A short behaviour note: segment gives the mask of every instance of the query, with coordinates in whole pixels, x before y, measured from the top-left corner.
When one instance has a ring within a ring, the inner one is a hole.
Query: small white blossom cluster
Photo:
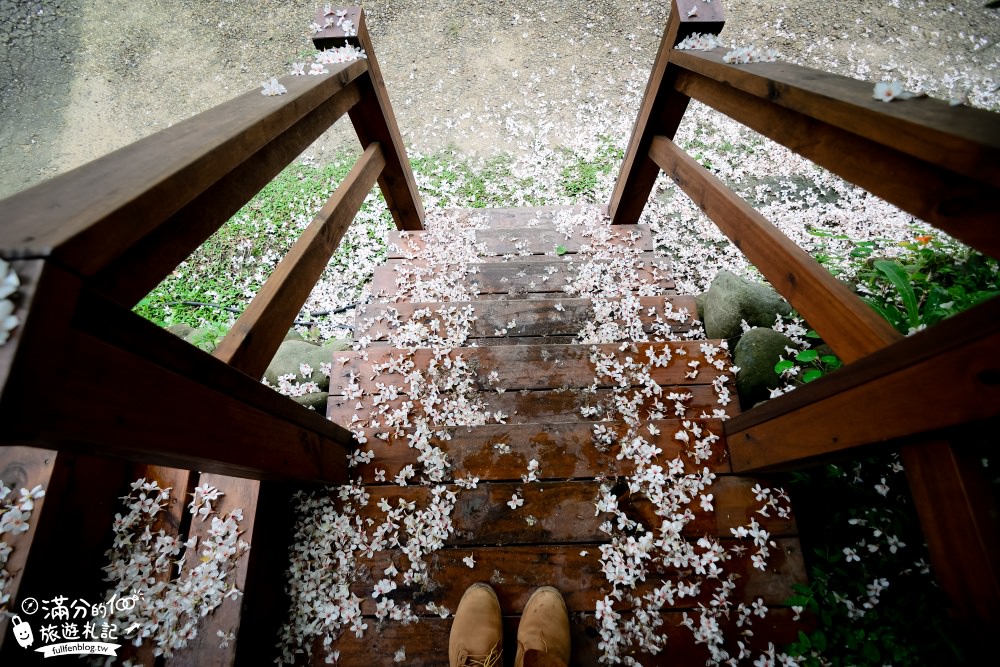
[[[113,545],[106,553],[109,563],[103,568],[111,585],[106,596],[130,594],[138,596],[138,604],[130,608],[115,608],[114,619],[123,627],[139,626],[134,645],[153,640],[153,655],[169,657],[197,636],[199,620],[214,610],[227,598],[235,599],[242,594],[233,582],[237,560],[251,547],[240,536],[239,523],[243,520],[242,509],[235,509],[224,517],[212,516],[207,536],[199,544],[196,536],[186,541],[163,530],[153,530],[158,514],[169,505],[171,488],[161,488],[156,481],[141,478],[132,483],[130,493],[122,499],[128,512],[115,514]],[[204,521],[214,512],[210,504],[223,494],[210,484],[196,487],[190,511]],[[168,578],[175,567],[181,574],[174,579]]]
[[[311,31],[315,34],[332,27],[340,27],[343,31],[345,36],[357,36],[357,29],[352,20],[346,18],[347,10],[334,10],[330,4],[324,5],[324,22],[322,25],[316,22],[311,22],[310,27]]]
[[[7,487],[0,480],[0,536],[7,534],[14,536],[27,532],[30,528],[29,524],[35,505],[34,501],[43,498],[45,493],[41,485],[37,485],[31,489],[21,488],[18,495],[13,495],[11,489]],[[6,591],[11,580],[11,575],[6,568],[7,563],[13,550],[12,546],[0,537],[0,612],[6,609],[9,602],[10,594]]]
[[[706,51],[725,46],[717,34],[710,33],[696,33],[690,35],[676,45],[675,48],[682,50],[697,50]]]
[[[753,46],[747,47],[738,47],[726,53],[723,57],[723,62],[730,64],[744,64],[758,62],[776,62],[779,56],[778,52],[773,49],[769,49],[763,50]]]
[[[11,331],[18,326],[19,320],[14,314],[14,304],[12,298],[17,292],[20,284],[17,274],[6,260],[0,259],[0,346],[8,341]]]

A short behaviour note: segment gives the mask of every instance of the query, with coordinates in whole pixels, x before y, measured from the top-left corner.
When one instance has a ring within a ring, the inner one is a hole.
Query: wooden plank
[[[332,66],[329,77],[283,77],[281,81],[288,89],[288,95],[266,97],[254,90],[74,170],[8,198],[2,205],[6,222],[0,240],[0,257],[52,256],[81,275],[92,275],[122,254],[185,205],[311,111],[333,97],[368,70],[367,60]]]
[[[2,540],[12,549],[3,567],[9,577],[1,593],[9,597],[9,602],[0,604],[0,610],[11,613],[0,613],[0,648],[3,647],[12,614],[20,613],[19,603],[32,593],[19,596],[24,570],[31,554],[34,538],[41,521],[55,521],[43,512],[48,504],[45,498],[35,499],[28,521],[28,530],[24,532],[3,534]],[[21,488],[30,490],[39,485],[46,491],[50,491],[50,482],[58,455],[57,451],[6,444],[0,447],[0,483],[10,489],[10,495],[4,502],[14,501],[19,497]]]
[[[469,264],[463,277],[480,300],[496,295],[507,297],[531,297],[535,295],[572,294],[566,290],[579,284],[579,270],[608,265],[611,260],[587,258],[567,254],[555,257],[548,261],[486,262]],[[413,283],[432,272],[425,261],[391,259],[374,271],[371,290],[377,299],[407,298]],[[644,253],[634,258],[634,291],[643,286],[651,286],[660,294],[672,294],[676,284],[671,280],[669,261],[652,253]]]
[[[362,146],[365,150],[373,142],[379,142],[385,150],[386,166],[379,178],[380,188],[398,229],[419,230],[423,228],[424,211],[406,150],[392,107],[367,26],[363,8],[358,7],[356,11],[356,38],[366,55],[368,66],[368,76],[362,78],[362,101],[350,111],[350,117]],[[313,40],[319,49],[323,44],[322,40]]]
[[[475,489],[464,489],[450,484],[447,488],[458,493],[458,501],[450,517],[453,532],[445,541],[450,546],[476,547],[506,544],[581,544],[606,541],[608,535],[599,528],[603,522],[615,520],[612,514],[596,511],[596,502],[600,499],[602,482],[595,480],[562,480],[558,481],[514,482],[480,482]],[[754,485],[769,486],[764,479],[723,474],[704,491],[713,495],[714,511],[704,511],[696,496],[688,506],[692,519],[681,528],[681,533],[694,539],[704,535],[731,538],[733,529],[750,524],[751,517],[775,537],[794,536],[798,532],[793,519],[778,518],[772,511],[766,517],[757,513],[762,504],[755,500]],[[428,506],[432,495],[429,486],[401,486],[389,484],[365,486],[371,500],[366,507],[357,510],[358,515],[379,525],[385,522],[385,513],[376,506],[383,499],[395,509],[400,501],[415,502],[419,508]],[[649,500],[629,494],[623,482],[620,489],[612,488],[619,496],[619,508],[628,516],[656,534],[664,523]],[[507,504],[515,493],[524,500],[524,504],[513,510]]]
[[[436,303],[406,302],[394,304],[362,304],[356,311],[355,337],[367,336],[374,340],[387,340],[400,334],[402,329],[410,330],[418,323],[441,335],[445,333],[448,319],[463,312],[474,318],[468,325],[468,338],[473,339],[530,336],[575,336],[596,320],[593,300],[568,298],[501,300],[478,302],[458,302]],[[637,312],[645,333],[685,332],[690,330],[692,320],[697,320],[697,304],[693,296],[672,296],[668,297],[636,297],[631,312]],[[666,320],[666,303],[670,304],[672,314],[685,310],[692,315],[683,321]],[[600,325],[616,323],[624,326],[623,320],[610,320],[601,316]],[[612,299],[602,303],[620,304],[622,299]]]
[[[45,406],[37,420],[30,415],[15,427],[45,442],[58,443],[59,448],[153,464],[196,469],[251,478],[338,482],[345,478],[345,449],[324,435],[322,429],[312,430],[278,417],[216,387],[206,386],[177,369],[172,369],[113,346],[85,334],[71,333],[65,340],[63,390],[74,399]]]
[[[477,397],[483,409],[489,413],[502,412],[507,424],[575,422],[581,420],[618,419],[619,415],[612,406],[613,394],[609,389],[598,389],[595,393],[585,389],[556,389],[551,390],[504,392],[483,392]],[[739,412],[735,400],[724,406],[720,405],[714,388],[704,385],[686,386],[663,386],[664,394],[677,393],[691,397],[683,402],[686,417],[694,418],[704,414],[712,415],[713,410],[722,409],[730,416]],[[328,404],[328,417],[335,423],[347,426],[360,422],[365,423],[375,414],[370,403],[361,403],[356,399],[347,399],[337,396],[330,396]],[[648,416],[656,407],[652,398],[645,397],[637,406],[641,415]],[[663,400],[665,416],[673,416],[675,402],[669,400]],[[389,410],[401,408],[402,399],[386,405]],[[424,414],[418,405],[412,410],[415,417]],[[581,411],[585,409],[589,410],[585,416]]]
[[[483,257],[510,255],[520,261],[531,255],[543,255],[554,258],[559,256],[556,248],[561,246],[565,251],[562,255],[592,252],[596,248],[612,247],[623,252],[649,252],[655,250],[652,234],[647,225],[639,225],[629,229],[601,228],[564,232],[549,228],[497,229],[480,229],[470,230],[470,242],[475,244]],[[408,259],[419,258],[428,237],[421,233],[403,232],[391,232],[388,237],[387,259]]]
[[[595,219],[601,216],[600,206],[581,204],[579,205],[563,205],[528,207],[447,209],[444,213],[451,228],[458,229],[467,228],[514,229],[534,227],[551,227],[558,222],[583,216]]]
[[[659,136],[654,139],[650,155],[660,166],[719,227],[846,363],[853,361],[899,339],[900,335],[893,327],[814,259],[669,139]]]
[[[595,445],[594,424],[586,422],[572,423],[516,424],[494,424],[472,427],[453,427],[442,429],[448,437],[432,437],[428,443],[445,451],[455,477],[476,476],[483,480],[518,480],[526,472],[528,460],[534,459],[539,462],[541,479],[563,479],[606,475],[611,478],[632,474],[635,464],[630,460],[619,460],[617,446],[602,451]],[[357,467],[357,476],[366,483],[374,482],[375,468],[385,470],[386,479],[391,480],[408,464],[416,465],[418,452],[408,447],[415,430],[407,429],[397,433],[381,429],[365,429],[363,449],[374,453],[374,464]],[[675,438],[676,433],[685,429],[680,420],[649,420],[640,431],[640,435],[663,451],[654,459],[662,465],[691,449]],[[731,471],[724,445],[719,446],[710,460],[695,464],[683,456],[688,472],[705,467],[718,474]],[[690,422],[707,433],[722,435],[722,422],[716,418]],[[601,425],[619,439],[629,431],[623,422],[606,422]],[[498,455],[497,444],[509,446],[509,454]],[[653,436],[650,426],[659,432]]]
[[[1000,196],[1000,188],[977,181],[864,138],[698,74],[686,71],[677,76],[677,87],[684,93],[728,115],[883,199],[947,232],[962,241],[994,257],[1000,257],[1000,243],[993,232],[998,218],[995,203]],[[884,132],[897,132],[890,125]]]
[[[722,363],[724,371],[711,365],[700,348],[704,341],[681,341],[667,343],[633,343],[622,350],[620,344],[502,346],[478,348],[452,348],[447,356],[453,361],[464,360],[474,372],[475,387],[480,391],[538,389],[565,387],[611,387],[615,382],[607,375],[598,376],[590,356],[597,354],[610,357],[620,364],[643,364],[649,361],[649,355],[660,356],[669,348],[674,358],[664,366],[651,365],[648,376],[661,385],[708,385],[718,376],[727,373],[731,362],[728,352],[719,348],[714,358]],[[370,395],[378,392],[374,382],[395,383],[403,391],[403,376],[395,372],[375,372],[374,367],[401,358],[414,364],[414,368],[427,370],[436,353],[429,349],[397,350],[393,348],[374,348],[360,352],[336,353],[330,380],[330,394],[346,395],[355,377],[361,390]],[[691,364],[697,364],[697,377],[690,377]],[[489,376],[497,370],[495,379]]]
[[[638,114],[608,208],[612,224],[619,225],[636,223],[642,213],[660,169],[649,157],[649,149],[653,137],[660,134],[673,139],[690,99],[675,89],[674,84],[678,69],[669,65],[676,45],[693,32],[718,35],[724,26],[724,17],[721,2],[705,3],[694,0],[672,0],[670,13],[645,91]],[[687,16],[692,8],[697,8],[697,16]]]
[[[254,378],[261,377],[339,244],[343,236],[385,165],[385,159],[380,145],[372,142],[328,201],[278,265],[250,304],[215,350],[215,357]]]
[[[407,626],[396,623],[384,623],[372,632],[374,619],[368,620],[369,630],[360,639],[348,631],[340,636],[332,647],[340,651],[338,666],[343,667],[393,667],[394,654],[401,648],[405,650],[406,664],[415,667],[446,667],[448,663],[447,649],[453,619],[433,616],[421,618],[417,623]],[[737,627],[735,617],[719,619],[720,630],[726,635],[725,649],[735,656],[740,653],[735,641],[741,641],[756,654],[767,652],[769,643],[779,647],[797,640],[799,630],[810,631],[807,620],[795,621],[791,609],[771,606],[766,619],[752,618],[752,633],[744,633],[745,627]],[[705,645],[696,643],[692,632],[681,624],[683,620],[682,611],[658,612],[661,624],[656,633],[666,638],[666,651],[656,657],[640,651],[624,651],[643,664],[706,665],[710,655]],[[603,653],[598,647],[600,623],[593,613],[578,612],[571,616],[571,656],[569,667],[594,667]],[[506,615],[504,619],[504,656],[516,655],[517,650],[516,639],[520,616]],[[317,641],[310,664],[320,667],[324,664],[324,649]],[[629,611],[622,611],[622,623],[632,619]]]
[[[248,201],[361,98],[357,83],[353,82],[333,97],[321,104],[262,148],[205,189],[179,210],[100,271],[91,284],[124,305],[132,306],[153,289],[167,275]]]
[[[912,495],[928,544],[933,572],[951,602],[951,613],[970,627],[980,630],[994,630],[1000,626],[1000,535],[997,531],[996,501],[981,462],[975,453],[941,440],[934,440],[909,444],[901,448],[901,459],[911,488],[921,491]]]
[[[601,569],[599,544],[575,545],[521,545],[444,549],[437,551],[429,565],[429,577],[433,583],[425,586],[425,593],[401,584],[392,596],[413,601],[416,614],[425,613],[424,603],[430,601],[454,611],[464,591],[476,581],[489,581],[494,587],[504,612],[521,613],[532,591],[542,582],[561,590],[571,613],[593,610],[597,601],[610,592],[610,585]],[[780,605],[793,594],[792,585],[806,582],[805,567],[797,538],[776,538],[767,570],[763,572],[752,567],[749,555],[735,556],[727,562],[727,570],[737,574],[737,587],[730,598],[735,602],[749,602],[761,596],[767,604]],[[374,580],[383,578],[381,573],[395,562],[398,568],[405,558],[401,552],[380,551],[372,558],[359,561],[359,572],[369,571],[371,578],[358,581],[351,586],[351,592],[362,597],[362,614],[371,615],[376,610],[372,594]],[[659,572],[636,587],[636,594],[644,596],[667,579],[694,578],[691,569],[662,566]],[[703,586],[700,593],[692,598],[685,598],[673,608],[694,608],[699,603],[709,604],[711,587]],[[471,555],[477,564],[471,570],[462,560]],[[727,548],[733,544],[733,540],[723,540]]]
[[[853,447],[893,440],[1000,415],[1000,369],[995,352],[1000,342],[1000,299],[995,298],[856,362],[728,422],[725,428],[734,470],[748,472],[784,466],[840,452]],[[948,388],[927,394],[930,387]],[[929,409],[913,409],[929,402]]]
[[[741,91],[924,161],[943,167],[967,178],[1000,187],[1000,116],[992,112],[965,106],[951,106],[946,101],[927,98],[887,104],[872,97],[872,83],[782,62],[729,65],[722,61],[722,50],[716,52],[678,51],[671,55],[672,63]]]
[[[199,622],[197,635],[186,646],[164,662],[167,667],[208,666],[213,667],[226,667],[235,663],[236,644],[235,637],[239,635],[241,623],[242,596],[225,598],[213,612]],[[260,482],[211,474],[201,474],[198,484],[210,484],[226,494],[213,503],[217,516],[222,517],[236,510],[242,510],[243,519],[239,523],[241,539],[252,545],[254,541],[254,529]],[[228,582],[238,590],[243,591],[247,583],[248,562],[254,555],[252,546],[250,552],[239,555]],[[212,521],[210,517],[203,520],[197,518],[191,521],[190,537],[197,537],[199,546],[210,536]],[[184,565],[189,571],[200,562],[195,558],[189,558]],[[226,642],[220,637],[220,632],[233,638]],[[266,543],[267,539],[257,541]]]

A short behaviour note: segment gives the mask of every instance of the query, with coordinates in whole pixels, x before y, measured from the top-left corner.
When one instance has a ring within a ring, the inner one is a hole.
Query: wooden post
[[[687,96],[675,90],[673,84],[677,73],[675,68],[670,66],[670,55],[675,45],[694,32],[718,34],[724,26],[724,16],[720,0],[707,4],[700,0],[672,0],[670,13],[619,175],[607,210],[613,224],[635,224],[641,215],[660,169],[648,155],[653,136],[661,135],[673,139],[689,101]],[[697,9],[697,15],[689,16],[691,9]]]
[[[349,114],[363,148],[367,149],[374,141],[381,144],[385,153],[386,165],[377,181],[399,230],[423,230],[424,212],[414,177],[394,114],[366,24],[362,7],[348,7],[335,10],[346,12],[342,18],[354,27],[350,32],[344,31],[343,24],[330,26],[314,34],[313,41],[318,49],[352,44],[363,49],[367,57],[369,70],[368,85],[362,79],[362,101],[352,108]],[[328,19],[324,9],[318,9],[315,22],[323,27]]]

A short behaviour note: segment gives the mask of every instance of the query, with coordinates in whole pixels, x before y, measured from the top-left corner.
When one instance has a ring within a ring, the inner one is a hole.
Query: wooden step
[[[600,388],[595,391],[584,389],[558,389],[507,391],[501,394],[494,391],[480,392],[476,398],[484,411],[504,414],[506,424],[549,423],[570,423],[589,420],[617,419],[618,415],[612,407],[616,393],[606,388]],[[682,400],[664,399],[657,405],[658,397],[644,397],[638,406],[640,414],[651,419],[660,419],[657,413],[665,410],[664,415],[691,418],[709,417],[723,415],[734,416],[738,411],[732,402],[725,406],[719,404],[719,397],[711,385],[662,386],[664,396],[680,395]],[[365,422],[374,415],[403,408],[404,399],[387,402],[384,406],[373,406],[370,402],[331,394],[328,400],[327,418],[348,428]],[[413,415],[425,415],[423,408],[418,405],[410,408]]]
[[[518,480],[525,473],[528,462],[533,459],[539,462],[542,478],[555,479],[583,478],[604,475],[610,478],[629,475],[635,471],[632,461],[619,458],[616,450],[598,445],[594,423],[577,421],[561,423],[495,424],[467,427],[451,427],[437,430],[426,442],[445,451],[453,471],[453,478],[472,476],[485,480]],[[362,465],[355,469],[358,478],[367,484],[375,482],[375,467],[385,471],[385,478],[391,480],[407,465],[416,465],[417,453],[409,446],[416,438],[415,429],[363,429],[365,441],[361,447],[374,453],[374,464]],[[647,421],[639,432],[648,442],[662,451],[654,460],[661,465],[691,450],[693,445],[682,442],[675,436],[681,431],[690,432],[697,429],[703,438],[723,433],[721,419],[687,420],[667,419]],[[696,463],[685,457],[685,470],[689,472],[706,467],[714,473],[727,473],[732,471],[723,448],[716,448],[708,460]],[[612,438],[620,438],[628,432],[627,424],[618,421],[600,423],[600,431]]]
[[[653,364],[648,370],[649,377],[660,385],[709,385],[721,376],[731,377],[729,352],[722,348],[719,341],[680,341],[665,343],[640,342],[627,344],[519,345],[475,348],[458,346],[446,352],[420,348],[406,350],[382,348],[336,353],[330,379],[330,394],[351,396],[358,392],[370,396],[380,393],[377,384],[392,385],[405,394],[404,375],[391,366],[424,369],[437,357],[436,366],[465,364],[476,389],[480,391],[538,389],[565,387],[613,387],[619,380],[599,371],[592,355],[614,367],[641,366],[653,358],[664,359],[663,364]],[[712,349],[715,353],[706,355],[704,349]],[[672,359],[664,361],[668,353]]]
[[[369,632],[359,639],[351,633],[344,633],[337,642],[340,655],[337,665],[341,667],[371,667],[375,665],[394,666],[394,655],[402,649],[405,656],[404,664],[414,667],[448,667],[447,649],[452,618],[422,617],[415,625],[383,624],[377,633]],[[736,615],[720,618],[720,625],[728,640],[724,647],[733,655],[739,655],[737,639],[757,655],[767,651],[769,642],[779,646],[796,641],[803,625],[792,621],[794,615],[791,609],[772,608],[765,619],[751,617],[748,634],[746,624],[737,627]],[[684,611],[664,611],[654,615],[661,624],[656,629],[657,634],[666,637],[667,652],[657,658],[637,651],[623,652],[638,659],[641,664],[704,665],[709,654],[704,645],[695,642],[692,632],[682,625]],[[599,664],[600,623],[592,612],[572,614],[570,667],[592,667]],[[503,633],[504,639],[504,656],[514,656],[517,651],[517,631],[521,617],[505,610]],[[324,665],[322,648],[318,642],[314,648],[312,664],[318,667]],[[621,615],[623,624],[634,617],[627,611]],[[375,619],[369,619],[369,626],[375,625]]]
[[[531,337],[542,338],[553,336],[573,339],[580,333],[602,333],[613,336],[617,328],[623,335],[614,335],[615,340],[632,339],[641,336],[640,332],[623,329],[621,313],[627,313],[629,322],[633,321],[635,313],[643,324],[642,333],[659,336],[661,340],[690,331],[697,316],[696,298],[688,296],[659,296],[595,301],[591,299],[555,298],[436,303],[405,302],[393,304],[375,303],[358,306],[356,313],[355,337],[379,341],[396,340],[398,345],[424,344],[435,337],[448,337],[449,326],[470,339]],[[469,323],[458,328],[456,322]]]
[[[613,260],[592,258],[573,254],[560,256],[535,255],[515,261],[467,263],[456,269],[457,279],[465,283],[477,299],[510,298],[536,298],[540,295],[560,295],[575,296],[586,284],[581,278],[581,271],[598,272],[609,267]],[[372,282],[372,293],[375,299],[388,301],[409,299],[413,286],[439,271],[428,267],[426,261],[391,259],[375,270]],[[631,262],[634,290],[646,289],[665,295],[673,293],[674,283],[670,277],[669,261],[645,251],[631,258]]]
[[[651,229],[646,225],[634,225],[627,227],[607,227],[588,229],[569,228],[565,231],[549,228],[495,229],[479,229],[448,233],[447,242],[453,243],[460,238],[485,261],[510,259],[536,255],[556,257],[567,254],[598,253],[602,250],[624,252],[635,254],[655,250]],[[403,232],[395,231],[389,233],[387,240],[387,259],[420,259],[430,245],[435,246],[440,235],[436,231]]]

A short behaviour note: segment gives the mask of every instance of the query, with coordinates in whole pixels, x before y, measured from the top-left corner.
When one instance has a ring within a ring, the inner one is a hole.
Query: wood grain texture
[[[559,256],[556,249],[560,247],[564,250],[563,255],[584,252],[593,247],[595,242],[592,234],[577,231],[562,232],[552,228],[539,227],[535,228],[505,229],[482,228],[469,231],[472,240],[480,251],[484,262],[490,257],[504,259],[505,254],[515,261],[526,261],[526,256],[543,255],[554,258]],[[391,232],[388,237],[387,259],[416,259],[426,245],[425,237],[418,232]],[[615,229],[608,241],[612,244],[635,252],[647,252],[655,250],[651,230],[645,225],[637,225],[629,229]]]
[[[653,137],[657,135],[674,136],[689,102],[689,98],[675,89],[674,82],[678,69],[670,64],[675,51],[673,47],[693,32],[719,35],[724,25],[724,18],[721,3],[696,3],[692,0],[672,0],[670,13],[645,91],[617,181],[607,210],[613,225],[635,224],[643,211],[659,171],[658,167],[649,157],[649,149]],[[697,6],[698,15],[689,17],[688,12]]]
[[[435,303],[405,302],[390,304],[370,304],[358,306],[356,318],[360,325],[355,328],[355,336],[367,336],[374,340],[387,340],[402,329],[418,323],[436,327],[439,332],[445,332],[446,315],[463,311],[470,312],[475,319],[468,326],[469,339],[533,336],[564,336],[575,337],[587,324],[595,321],[594,301],[590,299],[558,298],[541,299],[530,299]],[[668,326],[673,333],[681,333],[691,330],[691,320],[697,318],[697,305],[694,297],[684,296],[666,297],[638,297],[636,301],[644,332],[658,331],[653,325],[658,321]],[[687,321],[679,322],[666,320],[664,316],[666,302],[671,303],[672,313],[684,309],[692,315]],[[431,311],[427,316],[415,317],[416,312]],[[622,299],[610,299],[610,303],[619,303]],[[601,324],[610,323],[602,319]]]
[[[417,667],[446,667],[448,663],[447,649],[452,620],[423,616],[416,625],[408,627],[392,624],[381,625],[373,632],[374,618],[368,621],[371,629],[360,639],[347,632],[336,642],[341,654],[338,664],[344,667],[394,667],[394,654],[401,648],[405,650],[405,664]],[[796,641],[799,630],[810,631],[810,624],[807,620],[795,621],[793,612],[786,608],[772,608],[766,619],[753,619],[752,634],[743,635],[733,619],[721,619],[720,627],[730,639],[724,647],[733,654],[738,654],[737,638],[758,654],[767,651],[769,641],[779,646]],[[665,611],[658,614],[662,624],[658,631],[666,640],[667,649],[657,656],[635,650],[625,652],[644,664],[655,664],[684,666],[705,664],[710,654],[703,644],[697,644],[691,631],[682,626],[682,611]],[[571,615],[571,655],[569,667],[594,667],[603,653],[598,647],[600,624],[592,613],[579,612]],[[516,637],[521,616],[505,615],[503,619],[504,657],[514,656],[517,651]],[[323,648],[316,644],[310,664],[320,667],[325,664]],[[622,616],[624,622],[632,618],[627,610]]]
[[[426,613],[423,604],[431,600],[453,611],[467,587],[479,581],[487,581],[493,585],[503,610],[510,613],[521,613],[532,591],[539,585],[551,585],[562,591],[570,613],[592,611],[597,601],[610,592],[610,586],[601,567],[599,543],[565,545],[513,545],[444,549],[435,553],[428,573],[438,585],[431,595],[423,594],[414,588],[401,586],[391,595],[413,601],[416,613]],[[739,575],[739,583],[732,596],[733,601],[748,602],[762,596],[767,604],[779,605],[792,595],[792,584],[805,582],[805,568],[797,538],[776,538],[768,568],[763,572],[751,566],[749,555],[733,556],[726,567]],[[358,564],[360,570],[370,572],[369,579],[359,581],[351,587],[352,592],[362,598],[362,612],[366,615],[374,614],[373,585],[389,565],[405,563],[405,556],[399,551],[379,552],[374,558]],[[636,595],[647,594],[665,579],[692,576],[693,572],[687,569],[662,566],[657,573],[636,586]],[[699,602],[708,604],[711,597],[709,586],[703,586],[700,595],[679,601],[677,608],[694,608]],[[470,569],[462,560],[471,555],[477,564]]]
[[[454,532],[445,542],[452,546],[476,547],[505,544],[574,544],[606,541],[608,536],[600,528],[601,524],[614,519],[613,515],[595,510],[602,483],[595,480],[573,480],[518,482],[480,482],[475,490],[448,486],[458,494],[458,503],[450,518]],[[794,520],[779,518],[772,512],[766,518],[756,512],[763,504],[756,501],[752,489],[755,485],[768,486],[766,480],[744,476],[723,475],[717,478],[709,490],[714,496],[714,511],[705,511],[694,498],[689,506],[693,519],[682,528],[682,534],[696,539],[704,534],[727,539],[733,537],[731,530],[749,524],[752,516],[774,536],[794,536],[798,532]],[[385,522],[385,513],[375,505],[384,498],[394,509],[400,500],[426,507],[431,499],[430,487],[401,485],[366,485],[365,490],[370,494],[370,504],[357,513],[365,519],[372,518],[377,525]],[[648,499],[630,495],[624,488],[615,490],[619,493],[619,508],[632,519],[640,522],[649,530],[658,532],[663,522]],[[515,493],[524,500],[524,504],[512,510],[507,504]],[[613,480],[607,485],[614,488]]]
[[[103,268],[89,283],[118,302],[131,307],[152,290],[200,245],[311,144],[352,106],[361,99],[356,80],[331,99],[326,101],[203,191]]]
[[[33,593],[19,594],[24,569],[32,552],[32,545],[39,523],[44,520],[53,520],[45,514],[46,498],[35,500],[26,532],[4,534],[3,541],[12,549],[2,568],[10,575],[2,593],[9,598],[9,602],[0,605],[0,609],[7,613],[0,613],[0,650],[10,635],[7,631],[12,614],[20,613],[20,602]],[[0,447],[0,483],[9,489],[16,499],[21,488],[31,489],[40,484],[44,490],[49,490],[52,473],[59,453],[53,450],[5,444]],[[11,640],[10,645],[17,643]]]
[[[967,178],[1000,187],[1000,115],[991,112],[966,106],[950,106],[946,101],[926,98],[888,104],[872,98],[872,83],[782,62],[729,65],[722,61],[722,49],[714,52],[677,51],[672,54],[672,63],[733,88],[828,124],[923,161],[946,168]]]
[[[574,285],[578,280],[580,268],[591,266],[603,266],[611,261],[588,258],[583,262],[574,253],[561,256],[531,256],[537,261],[484,262],[467,265],[465,281],[479,300],[495,298],[549,298],[557,296],[575,296]],[[380,301],[408,300],[407,288],[434,271],[426,267],[426,261],[391,259],[375,270],[372,282],[372,293]],[[658,294],[673,294],[675,285],[670,277],[669,261],[650,253],[643,253],[634,258],[634,285],[652,285]]]
[[[617,449],[600,450],[595,444],[594,424],[588,422],[566,423],[493,424],[481,426],[445,428],[446,437],[432,437],[429,442],[446,452],[455,477],[475,476],[485,480],[518,480],[525,474],[529,460],[534,459],[540,463],[540,479],[582,478],[605,475],[610,478],[631,474],[635,470],[633,461],[617,459]],[[405,465],[416,464],[418,452],[408,446],[414,435],[414,429],[404,429],[399,432],[370,428],[363,431],[367,440],[360,448],[374,452],[376,464],[359,466],[355,473],[366,483],[374,482],[374,468],[385,470],[387,480],[395,477]],[[660,465],[681,456],[689,472],[707,467],[715,473],[731,472],[725,448],[719,448],[710,460],[697,464],[682,455],[691,448],[675,438],[675,434],[684,429],[681,420],[648,420],[638,434],[663,451],[655,459]],[[719,434],[723,432],[721,419],[697,419],[690,422],[708,433]],[[605,422],[600,425],[621,438],[629,431],[624,422]],[[510,447],[509,453],[499,455],[498,443]],[[659,431],[654,436],[650,427]]]
[[[1000,246],[993,231],[999,218],[995,203],[1000,196],[1000,187],[978,181],[855,134],[695,73],[685,71],[678,75],[677,87],[688,95],[728,115],[885,200],[947,232],[960,240],[994,257],[1000,257]],[[893,127],[884,127],[884,133],[896,132]]]
[[[281,261],[249,305],[217,347],[213,356],[254,378],[261,377],[339,244],[343,236],[385,165],[385,160],[380,144],[371,143],[331,197]]]
[[[264,97],[256,89],[99,159],[15,195],[2,202],[6,223],[0,238],[0,257],[56,256],[60,262],[83,275],[92,275],[153,231],[161,223],[309,113],[368,71],[366,60],[333,66],[328,77],[282,77],[289,94],[278,97]]]
[[[833,349],[842,360],[848,363],[901,338],[893,327],[814,259],[669,139],[659,136],[654,139],[650,155],[660,166],[716,224]]]
[[[228,597],[208,616],[200,619],[197,636],[186,646],[165,662],[166,667],[227,667],[234,664],[236,649],[236,640],[228,641],[226,647],[218,634],[239,636],[242,617],[242,596]],[[243,510],[243,519],[240,523],[241,539],[251,544],[251,549],[239,557],[227,582],[242,592],[247,585],[248,560],[254,557],[255,522],[260,482],[212,474],[201,474],[198,483],[213,485],[225,494],[213,506],[220,517],[239,509]],[[192,520],[188,537],[198,537],[200,545],[209,535],[212,521],[210,517],[203,520],[196,518]],[[258,543],[262,549],[272,548],[265,536],[259,536]],[[192,557],[184,566],[189,569],[196,563]]]
[[[366,22],[364,10],[360,8],[356,24],[358,41],[365,52],[369,76],[361,78],[362,96],[361,102],[350,111],[350,117],[362,146],[365,150],[373,141],[382,144],[386,159],[386,166],[379,178],[380,188],[398,229],[418,230],[423,228],[424,210],[402,138],[390,101]]]
[[[664,366],[653,365],[648,376],[661,385],[708,385],[717,377],[728,373],[730,362],[728,352],[721,351],[713,358],[723,361],[724,371],[709,364],[701,350],[702,341],[682,341],[668,343],[633,343],[622,350],[620,344],[541,345],[452,348],[447,356],[452,360],[472,364],[475,386],[479,391],[491,391],[501,388],[507,391],[545,389],[564,387],[612,387],[617,381],[605,375],[598,377],[591,355],[608,356],[620,364],[648,362],[648,355],[661,355],[669,347],[674,360]],[[378,391],[374,382],[395,383],[403,390],[403,376],[395,372],[375,372],[374,367],[401,357],[419,369],[426,369],[435,352],[429,349],[398,350],[391,348],[375,348],[364,351],[336,353],[330,381],[330,394],[344,395],[349,391],[353,376],[362,390],[370,394]],[[692,370],[689,364],[698,364],[696,377],[687,377]],[[496,380],[489,377],[493,371],[497,371]]]
[[[995,351],[1000,341],[1000,299],[994,299],[909,337],[792,393],[785,401],[783,396],[726,423],[725,428],[735,471],[748,471],[781,466],[867,444],[885,442],[1000,414],[1000,368]],[[928,387],[947,387],[942,391],[934,391],[928,403]]]
[[[484,409],[492,413],[501,412],[507,424],[522,424],[534,422],[561,423],[585,420],[617,419],[619,415],[613,406],[614,395],[610,389],[599,389],[593,392],[587,389],[552,389],[533,391],[529,390],[500,393],[493,391],[482,392],[477,397]],[[677,393],[690,397],[683,401],[686,418],[696,418],[704,414],[711,416],[714,409],[724,409],[729,416],[739,411],[734,401],[725,406],[719,404],[717,395],[711,386],[703,385],[663,386],[664,394]],[[366,420],[373,414],[371,404],[332,395],[328,403],[328,417],[335,423],[348,426],[360,420]],[[647,416],[656,408],[653,398],[645,398],[636,406],[642,416]],[[673,416],[674,401],[665,401],[666,416]],[[403,401],[398,400],[389,404],[390,409],[399,409]],[[584,408],[595,411],[588,416],[583,416],[581,412]],[[419,406],[414,409],[413,414],[424,414]]]

